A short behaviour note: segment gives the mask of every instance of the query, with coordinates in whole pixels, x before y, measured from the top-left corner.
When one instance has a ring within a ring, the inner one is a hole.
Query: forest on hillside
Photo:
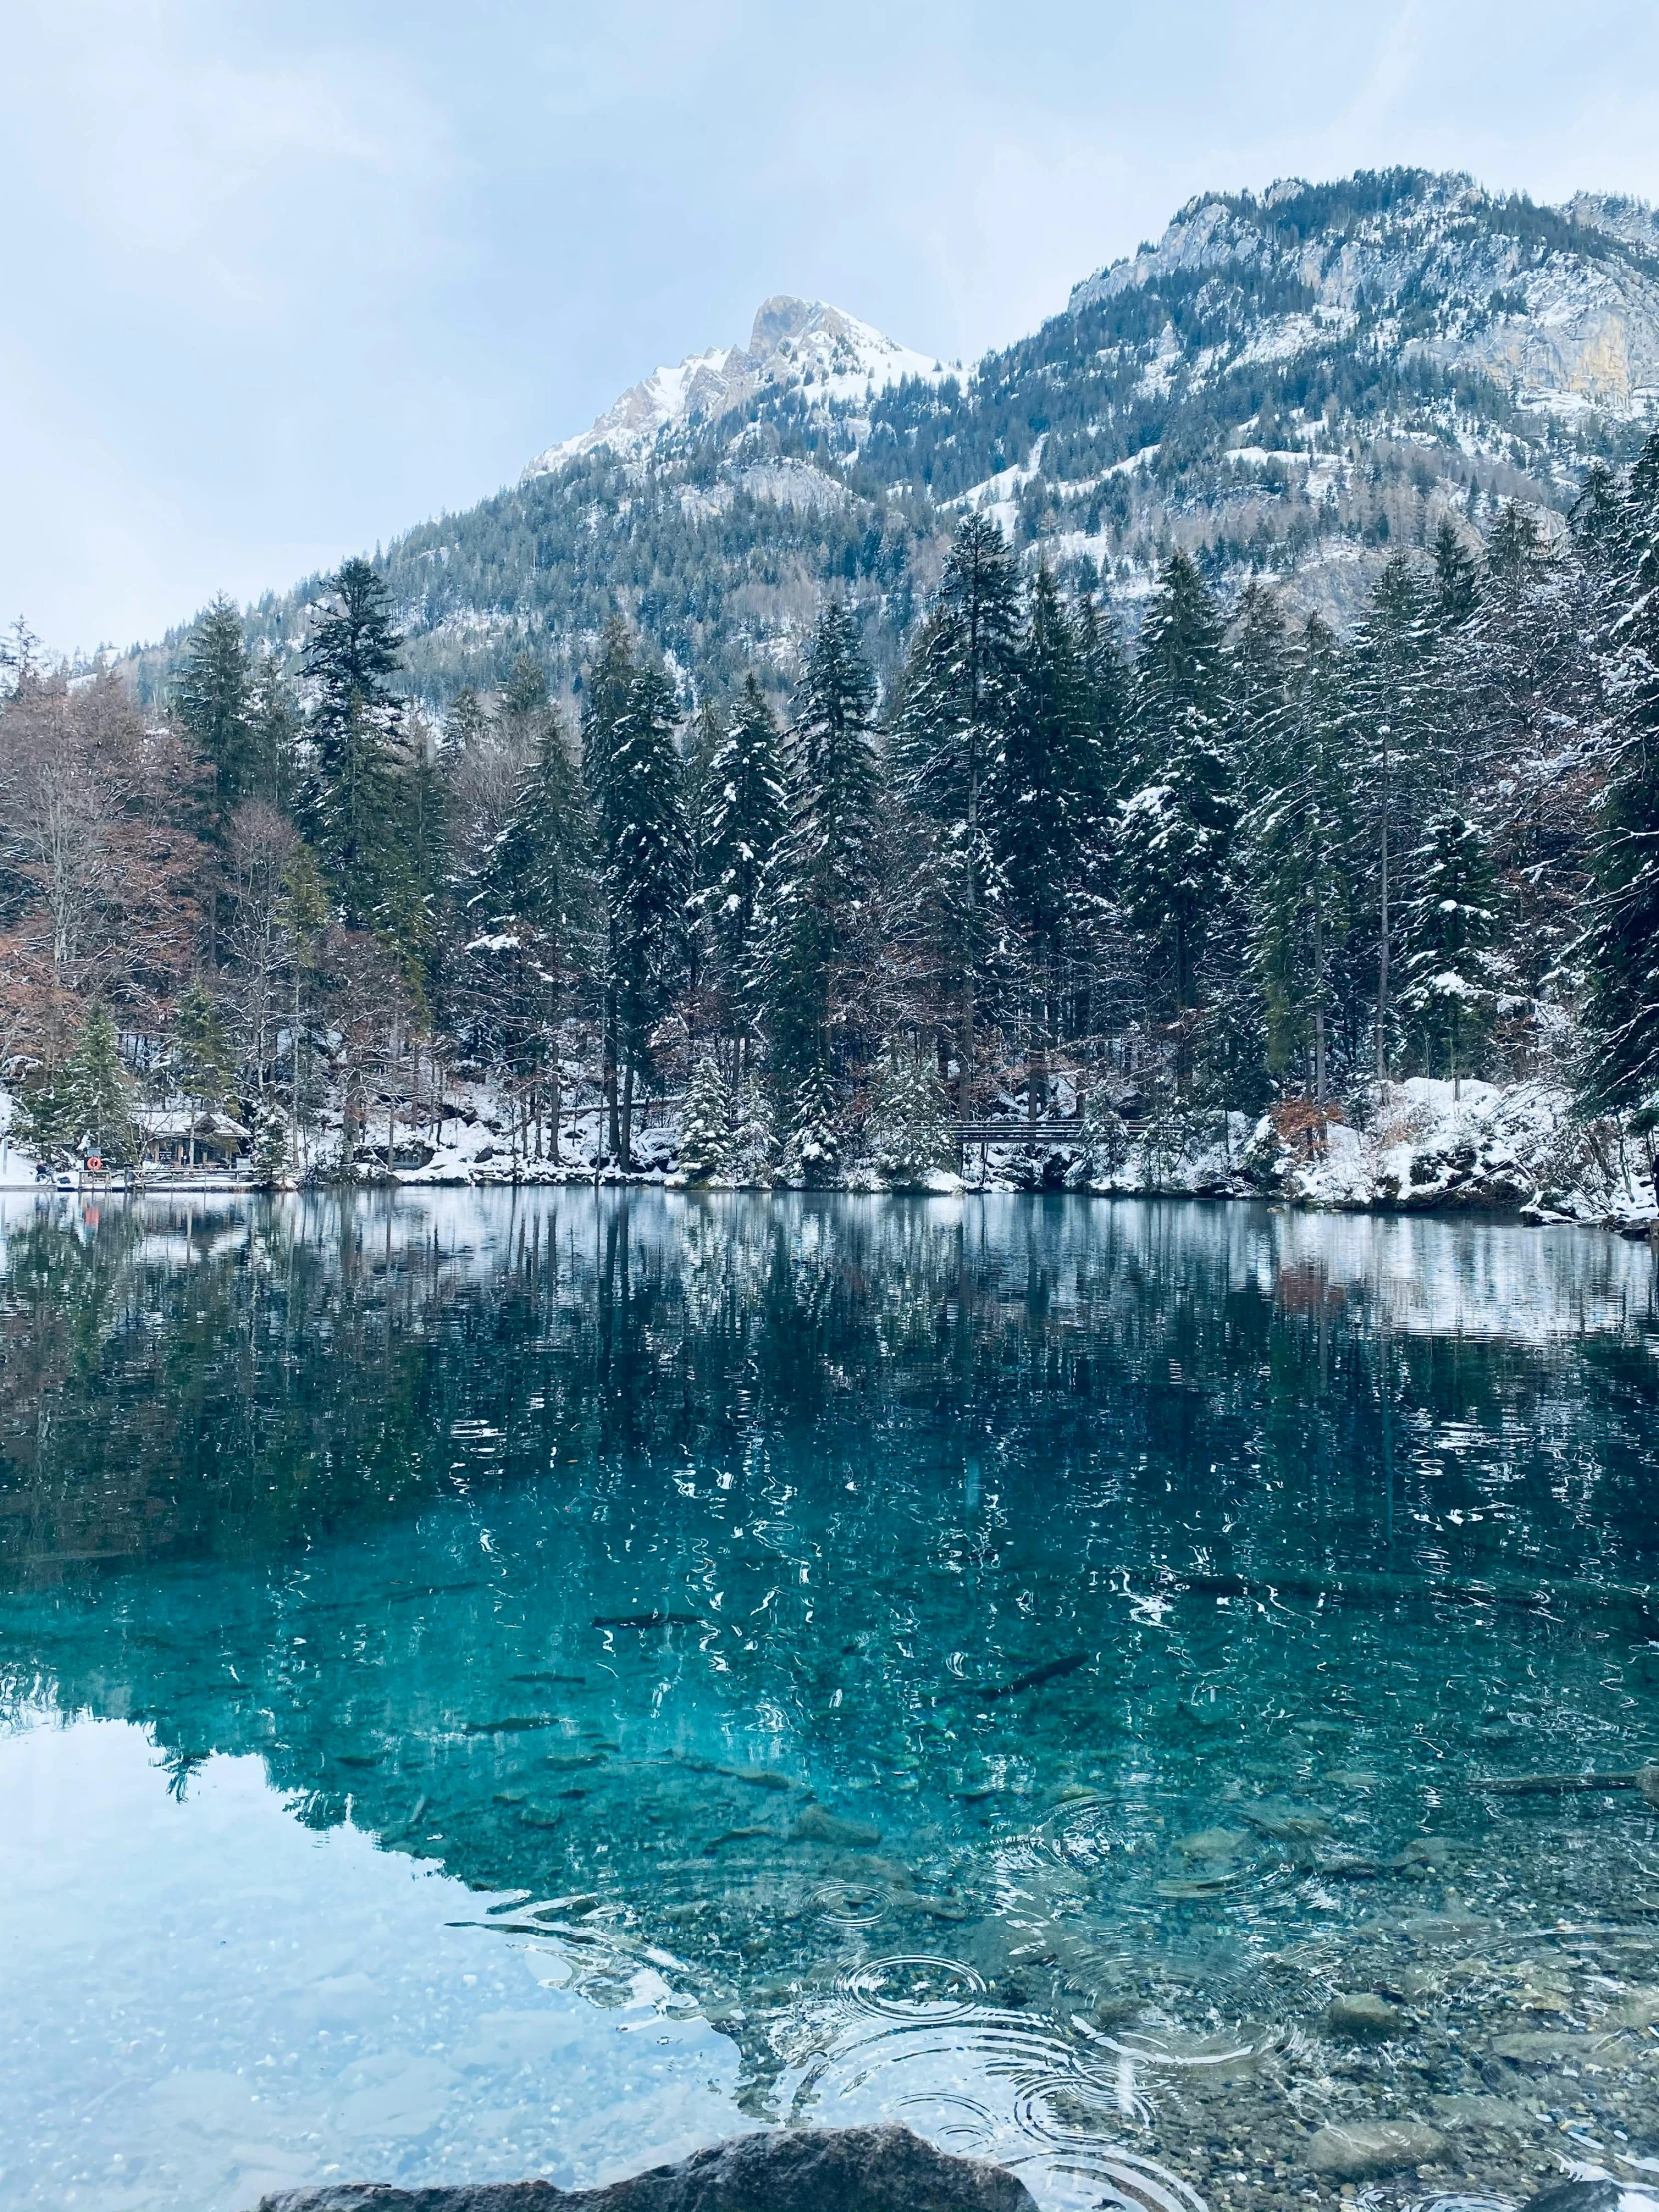
[[[118,670],[76,680],[45,667],[20,623],[0,669],[0,1062],[18,1135],[43,1158],[132,1158],[144,1109],[173,1102],[247,1127],[272,1179],[393,1163],[400,1137],[444,1116],[456,1085],[486,1085],[505,1111],[515,1159],[556,1162],[569,1111],[602,1101],[602,1158],[627,1173],[646,1103],[681,1098],[680,1168],[691,1177],[830,1183],[856,1158],[901,1181],[945,1160],[951,1120],[1273,1108],[1315,1132],[1389,1076],[1554,1076],[1591,1112],[1659,1120],[1659,435],[1626,471],[1593,466],[1564,529],[1511,502],[1481,540],[1448,518],[1429,547],[1394,554],[1351,636],[1288,616],[1260,578],[1224,606],[1185,553],[1165,561],[1130,655],[1111,605],[1018,558],[989,517],[962,519],[895,678],[882,687],[862,653],[857,605],[828,592],[783,716],[754,672],[700,696],[613,613],[561,706],[548,667],[526,654],[497,691],[463,691],[439,719],[409,697],[387,583],[370,563],[348,560],[313,603],[296,680],[221,599],[191,637],[165,710],[140,706]]]

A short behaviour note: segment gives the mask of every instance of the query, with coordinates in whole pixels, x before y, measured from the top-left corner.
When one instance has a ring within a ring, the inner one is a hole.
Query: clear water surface
[[[0,1221],[0,2200],[18,2212],[247,2212],[263,2191],[319,2178],[603,2180],[742,2127],[899,2115],[941,2143],[1015,2162],[1044,2207],[1304,2204],[1342,2186],[1313,2162],[1320,2127],[1400,2121],[1443,2137],[1419,2170],[1359,2181],[1377,2204],[1508,2200],[1573,2168],[1659,2176],[1659,1817],[1635,1787],[1494,1790],[1492,1778],[1628,1776],[1659,1752],[1659,1299],[1647,1250],[1576,1230],[1066,1199],[796,1199],[581,1190],[88,1206],[16,1200]],[[1376,2040],[1333,2033],[1332,1997],[1391,2006]]]

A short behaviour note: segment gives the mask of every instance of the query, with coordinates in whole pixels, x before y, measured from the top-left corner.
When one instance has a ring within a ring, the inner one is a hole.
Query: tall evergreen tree
[[[224,846],[231,815],[245,799],[271,796],[262,719],[257,712],[253,664],[246,646],[242,618],[233,602],[221,593],[195,628],[187,647],[176,693],[176,711],[207,778],[204,830],[211,842]]]
[[[1020,618],[1017,567],[999,528],[989,517],[973,514],[959,525],[934,603],[906,667],[894,753],[911,811],[926,839],[925,866],[913,878],[924,897],[941,989],[954,1006],[962,1107],[967,1110],[974,1086],[978,1027],[985,988],[1006,955],[1005,889],[992,815],[992,792],[1003,783],[1006,748],[1018,714]]]
[[[748,1029],[747,1003],[756,943],[756,921],[766,868],[787,820],[788,799],[779,729],[753,674],[747,680],[736,711],[711,753],[703,779],[698,860],[701,879],[695,901],[707,937],[719,1022],[725,1035],[741,1038]]]
[[[661,668],[635,661],[621,625],[612,625],[588,679],[583,764],[595,821],[604,926],[604,983],[607,1098],[611,1155],[625,1172],[631,1167],[632,1114],[637,1080],[653,1072],[652,1033],[667,1009],[676,988],[688,892],[688,844],[681,798],[681,761],[675,740],[680,718],[673,686]]]
[[[304,651],[304,671],[313,693],[311,729],[319,763],[317,839],[334,875],[349,919],[358,924],[372,919],[384,893],[389,865],[395,858],[394,744],[400,709],[390,686],[401,665],[401,641],[390,618],[388,587],[365,560],[354,558],[344,563],[315,607]]]
[[[534,664],[520,663],[503,695],[503,708],[529,750],[507,823],[483,856],[476,879],[466,887],[466,957],[474,1022],[499,1060],[528,1091],[535,1129],[550,1126],[549,1156],[557,1162],[562,1101],[560,1028],[575,1004],[589,960],[592,898],[591,826],[584,792],[560,719],[548,700],[545,678]]]
[[[1451,518],[1444,515],[1438,527],[1432,549],[1435,584],[1436,614],[1442,627],[1454,628],[1465,622],[1474,611],[1478,595],[1479,565]]]
[[[1115,768],[1110,737],[1097,718],[1099,699],[1091,656],[1099,647],[1071,619],[1048,567],[1040,566],[1033,581],[1016,669],[1017,691],[987,805],[993,856],[1021,957],[1028,1004],[1028,1112],[1034,1119],[1046,1102],[1048,1056],[1058,1027],[1058,1001],[1068,961],[1086,958],[1101,911],[1102,869]]]
[[[876,683],[859,647],[856,623],[843,604],[831,601],[819,618],[796,694],[788,744],[789,814],[762,880],[757,964],[772,1081],[782,1114],[791,1117],[808,1094],[821,1121],[825,1081],[834,1072],[836,1040],[854,1030],[861,987],[868,981],[871,897],[875,886],[879,841],[877,761],[871,738]]]
[[[1463,1072],[1475,1072],[1497,1008],[1504,966],[1493,948],[1498,933],[1494,873],[1479,833],[1462,814],[1446,809],[1428,822],[1415,872],[1417,891],[1405,912],[1402,931],[1403,975],[1400,1010],[1413,1031],[1423,1037],[1426,1073],[1438,1065],[1448,1067],[1458,1096]]]
[[[1290,668],[1282,765],[1291,765],[1289,779],[1259,801],[1246,826],[1252,913],[1252,949],[1265,1017],[1266,1060],[1270,1073],[1282,1082],[1306,1075],[1316,1104],[1325,1108],[1330,1098],[1333,1040],[1337,1022],[1340,962],[1353,926],[1352,889],[1357,837],[1353,791],[1343,747],[1339,658],[1334,635],[1316,615],[1307,622]]]
[[[1350,721],[1348,742],[1369,816],[1371,863],[1367,871],[1376,957],[1374,1012],[1374,1068],[1379,1083],[1388,1074],[1395,1012],[1393,962],[1401,909],[1400,857],[1416,847],[1421,827],[1442,784],[1442,670],[1433,607],[1409,558],[1398,553],[1385,565],[1354,644],[1348,689]]]
[[[1588,1035],[1582,1086],[1588,1104],[1601,1111],[1634,1111],[1647,1129],[1659,1124],[1659,436],[1658,432],[1645,445],[1624,493],[1617,535],[1631,555],[1620,581],[1607,637],[1607,685],[1612,717],[1610,769],[1597,827],[1594,856],[1595,897],[1583,947],[1587,976],[1584,1015]]]
[[[1118,839],[1126,902],[1161,954],[1163,994],[1177,1020],[1198,1006],[1198,981],[1209,916],[1223,890],[1237,813],[1228,741],[1222,621],[1189,557],[1177,554],[1167,563],[1145,619],[1137,668],[1137,788],[1121,803]]]

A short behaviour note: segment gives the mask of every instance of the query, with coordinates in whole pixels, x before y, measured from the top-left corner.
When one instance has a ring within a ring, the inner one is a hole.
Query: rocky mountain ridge
[[[1088,276],[1040,330],[960,371],[902,347],[840,309],[781,297],[763,305],[746,348],[717,348],[645,379],[586,431],[545,449],[517,483],[465,513],[416,526],[378,557],[394,593],[414,689],[438,708],[464,683],[492,686],[525,649],[570,684],[611,609],[619,606],[665,656],[690,700],[755,668],[781,688],[824,591],[837,590],[857,607],[878,666],[890,671],[965,508],[993,511],[1025,560],[1047,559],[1070,588],[1102,591],[1130,630],[1159,561],[1186,547],[1225,594],[1256,573],[1343,626],[1357,615],[1390,551],[1427,544],[1446,515],[1473,536],[1513,497],[1554,526],[1593,458],[1626,458],[1659,411],[1659,216],[1636,200],[1586,193],[1554,209],[1488,193],[1466,176],[1396,170],[1190,201],[1158,241]],[[283,658],[296,658],[314,579],[254,608],[250,627]],[[162,692],[181,633],[140,658],[140,685]]]
[[[939,382],[945,374],[943,364],[895,343],[870,325],[824,302],[775,295],[757,309],[748,347],[713,348],[657,370],[627,391],[584,432],[550,446],[527,465],[522,482],[556,472],[562,464],[604,447],[618,457],[638,457],[664,430],[673,431],[698,420],[716,420],[761,394],[799,393],[817,407],[850,405],[904,381]]]

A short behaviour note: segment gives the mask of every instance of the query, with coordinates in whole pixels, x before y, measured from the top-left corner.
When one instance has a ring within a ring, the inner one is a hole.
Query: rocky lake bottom
[[[250,2209],[265,2190],[327,2179],[600,2181],[748,2127],[900,2118],[940,2146],[1006,2162],[1044,2206],[1514,2205],[1575,2171],[1659,2184],[1659,1307],[1648,1253],[1591,1232],[1074,1199],[797,1200],[551,1192],[13,1210],[0,1223],[0,2192],[19,2208]]]

